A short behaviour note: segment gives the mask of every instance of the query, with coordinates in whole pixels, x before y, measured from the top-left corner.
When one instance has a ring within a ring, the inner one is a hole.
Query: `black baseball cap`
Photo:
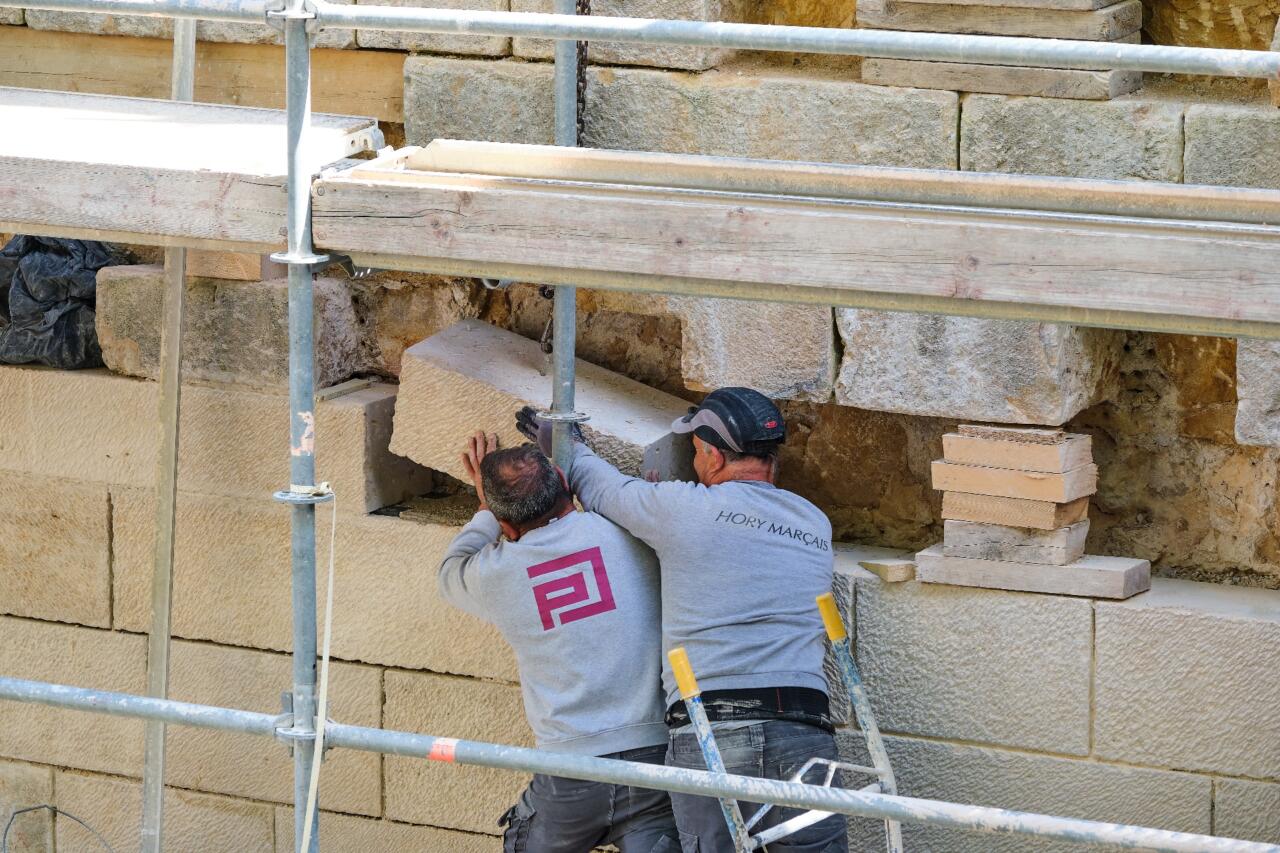
[[[719,449],[747,453],[766,449],[785,440],[785,424],[781,413],[771,400],[759,392],[745,387],[724,387],[711,392],[699,406],[691,407],[688,414],[672,422],[672,432],[679,434],[691,433]]]

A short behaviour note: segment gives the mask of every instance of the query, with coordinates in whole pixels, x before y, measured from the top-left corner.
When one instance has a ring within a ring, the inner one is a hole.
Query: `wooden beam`
[[[1071,565],[1060,566],[950,557],[944,555],[939,546],[917,553],[917,578],[923,582],[1009,590],[1115,599],[1125,599],[1150,588],[1150,566],[1148,561],[1134,558],[1086,555]]]
[[[1048,531],[947,519],[944,523],[943,553],[949,557],[955,557],[1056,565],[1066,565],[1075,562],[1084,555],[1085,543],[1089,528],[1088,519],[1072,525]]]
[[[939,460],[933,462],[931,467],[933,488],[942,491],[1060,503],[1067,503],[1095,493],[1097,484],[1097,465],[1090,464],[1062,473],[1048,473],[999,468],[954,464]]]
[[[1019,527],[1052,530],[1076,523],[1087,518],[1089,498],[1083,497],[1066,504],[954,492],[945,492],[943,496],[942,518]]]
[[[943,435],[944,459],[950,463],[1053,473],[1062,473],[1092,463],[1091,436],[1043,430],[1027,430],[977,427],[962,425],[957,432]]]
[[[5,86],[167,99],[172,43],[166,40],[33,30],[25,27],[0,27],[0,86]],[[403,123],[403,52],[318,49],[312,51],[313,109],[322,112],[370,116],[389,123]],[[282,46],[199,42],[197,46],[196,100],[203,102],[282,109],[284,105],[283,50]]]

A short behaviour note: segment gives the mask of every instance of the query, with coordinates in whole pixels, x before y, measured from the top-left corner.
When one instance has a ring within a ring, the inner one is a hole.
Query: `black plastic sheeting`
[[[15,364],[35,363],[65,369],[99,367],[104,363],[95,328],[96,273],[100,268],[130,262],[128,255],[117,247],[101,242],[19,235],[9,241],[0,252],[0,356],[0,363]]]

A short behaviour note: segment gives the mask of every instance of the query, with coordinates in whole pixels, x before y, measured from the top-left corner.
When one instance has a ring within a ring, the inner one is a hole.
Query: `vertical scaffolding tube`
[[[306,131],[311,122],[310,63],[306,16],[299,11],[285,14],[286,92],[288,152],[288,294],[291,479],[290,494],[304,496],[315,484],[314,448],[315,444],[313,326],[313,250],[310,219],[310,174],[306,152]],[[315,757],[316,677],[316,584],[315,503],[304,499],[292,501],[291,541],[293,636],[293,715],[295,850],[300,853],[311,771]],[[319,849],[318,815],[309,843],[310,853]]]
[[[159,436],[156,478],[156,541],[153,564],[152,597],[152,620],[148,639],[147,695],[159,699],[167,698],[169,667],[173,566],[176,517],[176,494],[181,386],[182,329],[185,298],[186,249],[170,248],[165,250],[165,290],[160,362]],[[151,719],[145,724],[142,823],[139,842],[142,853],[160,853],[163,846],[163,806],[165,767],[165,723]],[[176,101],[192,101],[194,90],[196,19],[175,20],[170,97]]]
[[[556,463],[567,472],[570,464],[573,422],[564,418],[575,410],[576,324],[576,286],[559,286],[555,289],[553,307],[553,373],[552,414],[561,417],[553,421],[553,455]],[[578,143],[577,111],[578,107],[578,54],[576,41],[561,39],[555,42],[554,92],[555,96],[555,144],[562,146],[576,147]],[[576,13],[576,0],[555,0],[554,13],[571,15]]]

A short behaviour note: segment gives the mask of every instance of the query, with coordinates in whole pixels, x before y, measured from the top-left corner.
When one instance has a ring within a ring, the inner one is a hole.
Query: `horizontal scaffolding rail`
[[[855,816],[981,832],[1030,834],[1078,843],[1108,844],[1123,849],[1143,849],[1173,853],[1280,853],[1278,845],[938,801],[736,775],[720,776],[704,771],[574,755],[527,748],[335,723],[326,725],[326,745],[444,762],[558,776],[806,809],[817,809]],[[260,736],[276,736],[278,730],[285,730],[290,717],[11,678],[0,676],[0,699],[18,701]]]

